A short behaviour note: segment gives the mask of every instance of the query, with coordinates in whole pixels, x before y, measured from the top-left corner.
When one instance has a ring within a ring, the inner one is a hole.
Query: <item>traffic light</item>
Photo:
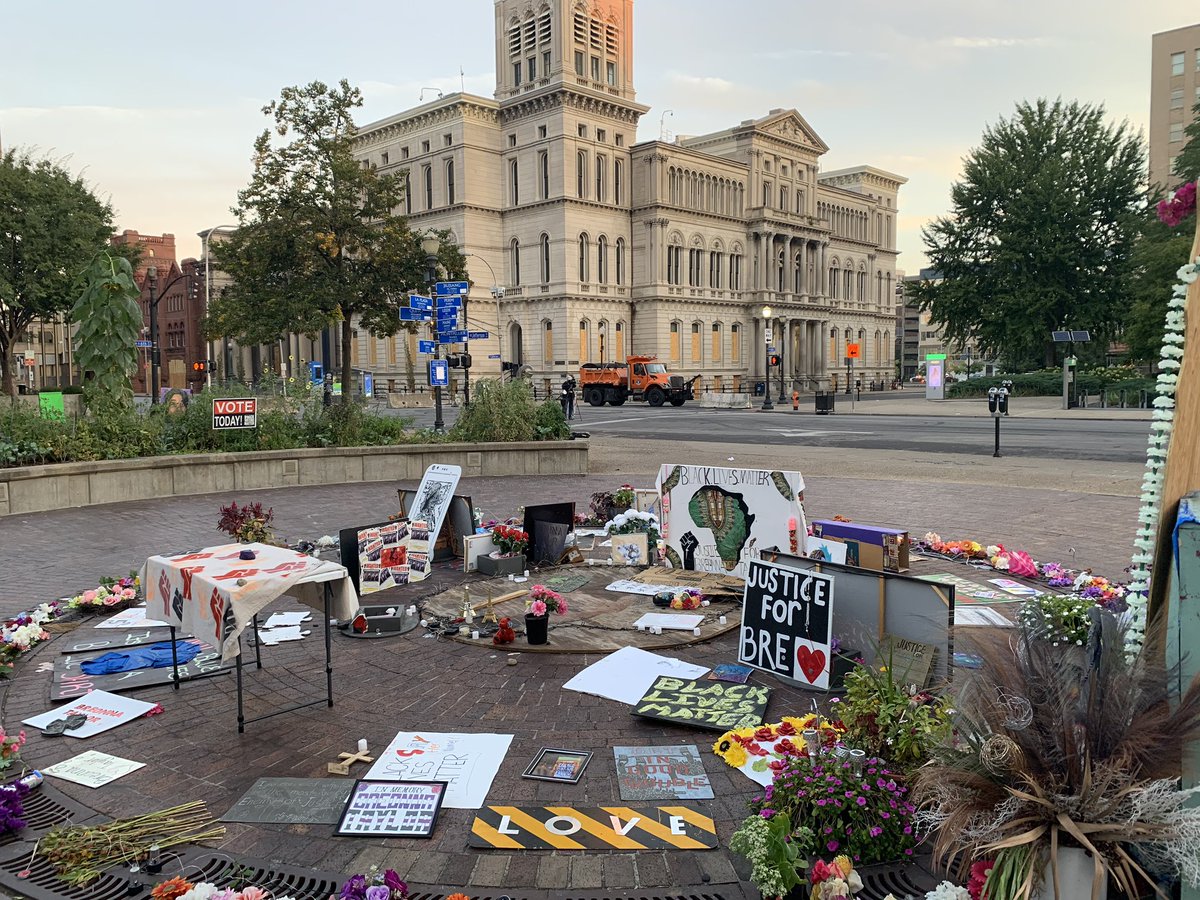
[[[768,359],[768,365],[773,368],[779,366],[780,362],[780,356],[777,354],[769,354]]]
[[[204,373],[208,371],[208,365],[207,361],[194,361],[192,367],[194,372],[200,373]]]
[[[452,353],[447,355],[447,363],[449,368],[461,368],[460,355],[458,354]]]
[[[459,354],[459,359],[460,367],[464,369],[470,369],[472,365],[472,356],[468,353],[464,352],[464,353]]]

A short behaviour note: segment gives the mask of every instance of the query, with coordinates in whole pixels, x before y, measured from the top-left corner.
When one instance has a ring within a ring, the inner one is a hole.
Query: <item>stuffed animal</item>
[[[511,625],[511,620],[506,617],[499,620],[497,633],[493,637],[493,645],[499,645],[515,642],[516,635]]]

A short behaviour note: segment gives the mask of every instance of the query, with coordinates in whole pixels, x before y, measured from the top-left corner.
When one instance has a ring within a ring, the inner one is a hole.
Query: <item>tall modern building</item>
[[[1200,100],[1200,23],[1155,34],[1152,38],[1150,139],[1149,175],[1151,184],[1168,189],[1178,186],[1174,168],[1175,160],[1186,142],[1184,130],[1194,119],[1194,107]]]
[[[702,376],[705,389],[744,390],[765,377],[768,347],[782,352],[790,389],[828,387],[844,374],[847,343],[862,345],[855,377],[880,381],[894,376],[895,285],[898,190],[907,179],[868,165],[822,172],[820,162],[829,147],[796,109],[778,109],[709,135],[637,142],[637,125],[649,108],[638,102],[634,88],[633,0],[495,0],[496,89],[494,98],[455,93],[361,128],[358,147],[362,162],[403,176],[408,187],[404,211],[415,229],[449,229],[466,253],[473,288],[468,311],[470,329],[490,331],[491,339],[471,356],[494,372],[498,357],[528,366],[540,386],[585,363],[620,361],[628,354],[656,355],[676,373]],[[416,337],[377,341],[360,332],[354,365],[378,372],[377,384],[396,377],[415,350]],[[503,288],[503,299],[493,299],[492,287]]]

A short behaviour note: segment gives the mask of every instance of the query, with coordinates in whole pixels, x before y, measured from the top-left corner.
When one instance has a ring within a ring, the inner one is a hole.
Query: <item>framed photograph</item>
[[[592,755],[590,752],[550,748],[543,748],[524,773],[523,777],[540,780],[569,783],[573,784],[578,783]]]
[[[361,779],[356,782],[347,800],[335,831],[335,835],[429,838],[432,833],[449,783],[440,781],[378,781]]]
[[[648,535],[644,533],[613,535],[611,539],[611,556],[615,564],[623,566],[646,566],[650,564],[648,542]]]

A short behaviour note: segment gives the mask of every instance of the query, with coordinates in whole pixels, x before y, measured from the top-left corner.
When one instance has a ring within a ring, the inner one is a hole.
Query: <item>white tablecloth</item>
[[[148,559],[140,574],[147,601],[147,615],[175,626],[221,648],[223,660],[233,659],[239,652],[238,637],[255,615],[277,597],[287,594],[323,613],[325,584],[332,590],[330,614],[340,620],[350,619],[358,609],[358,596],[343,566],[284,548],[260,544],[229,544],[173,556],[155,556]],[[249,549],[255,552],[255,560],[241,560],[240,553]]]

